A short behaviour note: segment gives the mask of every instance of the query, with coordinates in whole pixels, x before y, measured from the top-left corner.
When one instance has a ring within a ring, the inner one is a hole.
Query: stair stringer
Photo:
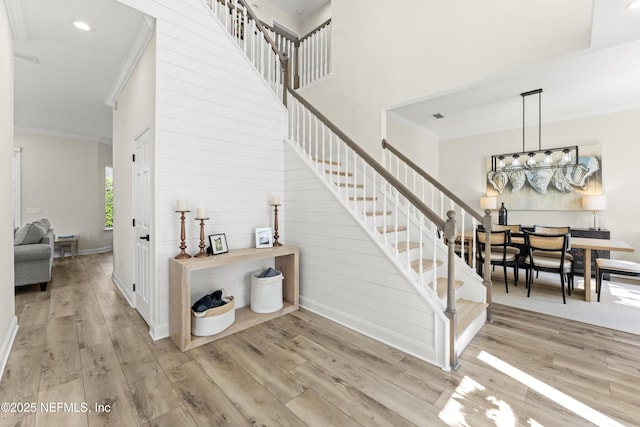
[[[449,350],[449,322],[435,292],[429,288],[419,285],[379,241],[342,199],[337,196],[331,184],[306,155],[302,154],[294,142],[285,140],[285,201],[287,243],[301,247],[300,274],[300,302],[303,307],[366,335],[448,370]]]

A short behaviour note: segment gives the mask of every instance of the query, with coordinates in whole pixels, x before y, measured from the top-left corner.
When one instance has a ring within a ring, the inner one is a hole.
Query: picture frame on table
[[[209,241],[212,252],[212,255],[216,255],[226,253],[229,251],[225,233],[219,233],[217,234],[209,235]]]
[[[273,247],[273,233],[271,228],[256,228],[255,232],[256,240],[256,248],[269,248]]]

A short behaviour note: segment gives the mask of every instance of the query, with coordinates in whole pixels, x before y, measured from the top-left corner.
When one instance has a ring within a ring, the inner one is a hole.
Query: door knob
[[[150,241],[150,235],[148,234],[145,236],[138,237],[142,240],[145,240]]]

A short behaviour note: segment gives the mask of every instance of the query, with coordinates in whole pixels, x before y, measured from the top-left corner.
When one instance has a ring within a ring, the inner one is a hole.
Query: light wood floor
[[[181,354],[169,339],[151,342],[146,325],[126,303],[110,281],[112,259],[109,253],[56,261],[54,278],[47,293],[40,293],[37,286],[17,291],[16,304],[20,328],[0,386],[0,402],[60,402],[88,406],[90,412],[70,412],[0,413],[0,426],[46,426],[194,426],[383,425],[396,427],[405,425],[526,426],[640,425],[640,337],[496,305],[493,324],[486,325],[460,358],[460,370],[448,373],[304,310]],[[95,404],[110,405],[111,412],[95,412]]]

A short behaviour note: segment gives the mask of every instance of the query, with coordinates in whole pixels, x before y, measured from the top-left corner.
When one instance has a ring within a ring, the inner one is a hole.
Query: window
[[[114,198],[113,175],[113,166],[106,166],[105,169],[105,228],[109,229],[113,228],[113,202]]]

